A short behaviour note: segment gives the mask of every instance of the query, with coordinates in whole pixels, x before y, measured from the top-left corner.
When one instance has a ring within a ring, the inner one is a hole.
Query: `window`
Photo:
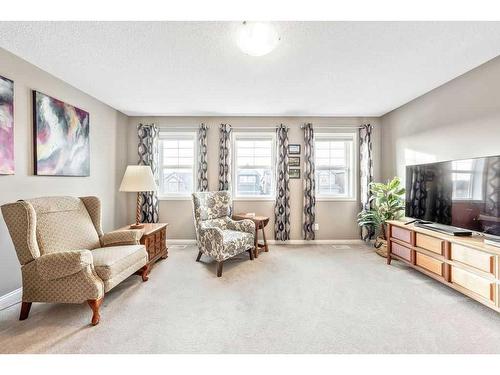
[[[356,138],[356,134],[317,134],[315,137],[315,168],[316,194],[318,198],[347,199],[355,199],[355,166],[354,147]]]
[[[233,153],[234,157],[233,168],[234,193],[236,198],[243,198],[247,197],[260,198],[272,198],[274,195],[274,188],[275,142],[274,133],[234,133],[234,138]]]
[[[484,159],[467,159],[465,160],[452,161],[452,200],[478,200],[480,201],[484,200],[483,194],[483,179]]]
[[[174,133],[165,132],[160,135],[159,153],[160,161],[160,197],[185,197],[190,195],[195,189],[195,175],[196,149],[195,145],[196,137],[196,133],[192,132]]]

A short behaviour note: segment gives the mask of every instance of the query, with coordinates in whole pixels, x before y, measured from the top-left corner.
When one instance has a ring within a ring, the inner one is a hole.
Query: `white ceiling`
[[[500,22],[274,22],[283,40],[271,54],[261,57],[253,57],[243,54],[235,44],[235,34],[240,22],[0,22],[0,46],[32,63],[128,115],[167,115],[380,116],[454,78],[500,54]]]

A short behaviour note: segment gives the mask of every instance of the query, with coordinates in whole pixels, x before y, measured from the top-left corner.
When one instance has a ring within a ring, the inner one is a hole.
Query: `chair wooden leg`
[[[221,277],[222,276],[223,266],[223,261],[219,262],[217,262],[217,277]]]
[[[28,318],[29,314],[32,304],[31,302],[25,302],[23,301],[21,305],[21,308],[19,320],[25,320]]]
[[[202,253],[200,250],[197,256],[196,261],[197,262],[199,262],[201,258],[202,254]]]
[[[250,259],[250,260],[254,260],[254,255],[253,253],[254,249],[252,248],[248,250],[249,255]]]
[[[143,282],[145,282],[149,280],[149,274],[151,270],[151,265],[149,264],[147,264],[141,268],[138,272],[138,273],[142,278]]]
[[[104,297],[101,298],[96,300],[89,300],[87,301],[89,305],[92,310],[93,314],[92,318],[91,323],[94,326],[98,324],[100,320],[100,318],[99,309],[103,301]]]

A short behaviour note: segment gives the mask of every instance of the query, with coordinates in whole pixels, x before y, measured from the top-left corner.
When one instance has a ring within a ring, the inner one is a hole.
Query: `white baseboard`
[[[347,240],[289,240],[285,241],[273,240],[267,240],[268,244],[281,245],[305,245],[309,244],[313,245],[332,244],[344,244],[355,245],[361,244],[365,243],[361,240],[345,239]]]
[[[291,240],[285,241],[271,240],[267,240],[268,244],[273,245],[302,245],[309,244],[313,245],[326,244],[348,244],[357,245],[364,244],[364,241],[357,239],[348,239],[344,240]],[[168,239],[166,243],[173,245],[189,245],[196,244],[196,240],[192,239]]]
[[[22,296],[22,288],[20,288],[1,296],[0,297],[0,310],[2,310],[21,302]]]

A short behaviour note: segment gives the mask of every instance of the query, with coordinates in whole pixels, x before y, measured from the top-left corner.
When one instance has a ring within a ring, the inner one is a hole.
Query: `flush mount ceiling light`
[[[280,38],[274,27],[270,23],[256,22],[248,22],[244,21],[240,27],[237,37],[237,43],[240,49],[245,53],[252,56],[262,56],[267,54],[274,50],[280,40]]]

